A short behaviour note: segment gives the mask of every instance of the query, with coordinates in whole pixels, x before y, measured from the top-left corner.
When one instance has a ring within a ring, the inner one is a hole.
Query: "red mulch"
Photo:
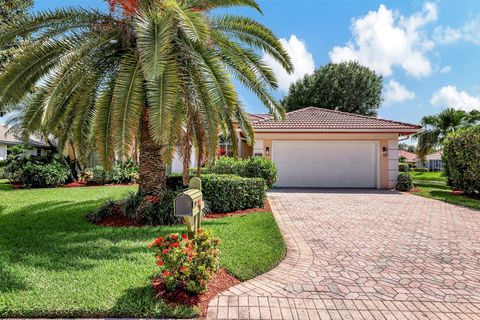
[[[267,198],[267,200],[265,200],[264,206],[261,208],[255,208],[243,210],[233,211],[235,212],[218,213],[214,213],[206,214],[205,217],[206,220],[212,219],[225,218],[223,217],[236,216],[245,215],[260,212],[270,212],[272,211],[269,203]]]
[[[179,289],[171,292],[167,292],[161,277],[155,278],[152,283],[156,297],[164,299],[168,303],[174,305],[179,305],[196,306],[200,309],[202,316],[206,316],[207,309],[209,303],[215,296],[231,287],[240,283],[240,281],[231,275],[224,269],[222,268],[212,277],[208,283],[208,287],[206,292],[196,295]]]
[[[410,192],[415,193],[417,193],[421,191],[421,189],[417,187],[413,187],[410,191]]]
[[[73,181],[75,182],[68,183],[61,186],[62,187],[70,188],[79,187],[84,187],[103,186],[134,186],[138,184],[131,183],[117,184],[111,183],[113,184],[102,184],[91,182],[92,181],[87,182],[83,182]]]

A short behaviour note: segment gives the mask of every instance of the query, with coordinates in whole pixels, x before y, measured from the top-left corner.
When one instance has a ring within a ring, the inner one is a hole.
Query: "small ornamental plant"
[[[161,275],[167,291],[171,291],[177,289],[182,289],[192,293],[200,293],[206,290],[208,281],[211,277],[218,269],[220,252],[218,248],[221,240],[212,236],[210,232],[201,230],[190,240],[186,234],[168,234],[163,237],[159,237],[149,244],[149,248],[154,251],[157,265],[161,271]]]

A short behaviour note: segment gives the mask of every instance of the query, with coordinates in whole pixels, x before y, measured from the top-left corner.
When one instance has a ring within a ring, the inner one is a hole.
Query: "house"
[[[19,138],[13,133],[8,131],[9,128],[7,126],[0,124],[0,160],[5,160],[9,152],[9,148],[13,146],[18,145],[25,144],[25,141]],[[44,142],[38,137],[31,136],[27,142],[27,143],[32,149],[28,151],[32,155],[46,155],[48,150],[55,149],[52,146]]]
[[[429,169],[429,171],[443,171],[444,167],[442,159],[442,151],[436,151],[426,156],[425,159],[423,166]]]
[[[416,167],[419,161],[419,160],[416,154],[415,153],[404,150],[399,150],[399,161],[405,163],[409,164],[410,167]]]
[[[398,171],[398,160],[399,156],[398,143],[399,137],[413,134],[421,130],[421,126],[400,122],[313,107],[309,107],[287,113],[284,121],[276,121],[268,115],[251,115],[256,140],[253,147],[248,146],[240,131],[237,138],[241,141],[239,153],[241,157],[262,156],[273,160],[278,170],[278,178],[276,186],[281,187],[359,188],[371,188],[386,189],[395,187]]]

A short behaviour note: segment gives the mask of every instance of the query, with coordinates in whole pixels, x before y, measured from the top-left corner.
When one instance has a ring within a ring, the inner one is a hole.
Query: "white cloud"
[[[443,87],[434,93],[431,99],[431,103],[436,106],[447,107],[451,107],[462,110],[469,111],[475,109],[480,110],[480,96],[473,96],[465,91],[459,91],[455,86],[449,85]]]
[[[427,2],[421,11],[406,17],[392,11],[382,4],[377,11],[372,11],[360,18],[353,20],[352,25],[353,40],[342,47],[336,46],[329,53],[330,59],[334,62],[356,60],[385,76],[390,76],[393,72],[392,68],[398,66],[404,69],[407,73],[417,77],[424,77],[430,75],[432,68],[430,60],[426,57],[426,53],[433,48],[434,42],[428,39],[422,31],[422,27],[437,20],[437,6],[433,3]]]
[[[409,90],[403,85],[392,79],[388,83],[385,89],[384,96],[384,105],[390,105],[395,103],[399,103],[407,100],[411,100],[415,98],[415,93]]]
[[[310,74],[314,72],[315,68],[313,57],[311,53],[307,51],[306,45],[293,34],[292,34],[288,40],[282,38],[280,41],[290,56],[291,59],[294,66],[294,71],[292,74],[288,74],[278,62],[274,58],[267,54],[264,54],[263,59],[267,65],[271,67],[277,78],[280,89],[285,93],[287,93],[291,84],[296,81],[302,78],[307,74]]]
[[[440,26],[436,28],[435,27],[434,40],[442,44],[449,44],[454,43],[460,41],[470,42],[480,46],[480,16],[478,16],[466,22],[465,22],[463,26],[459,28],[453,28],[449,26]]]
[[[449,73],[451,70],[452,69],[450,65],[446,66],[440,69],[439,72],[445,74],[445,73]]]

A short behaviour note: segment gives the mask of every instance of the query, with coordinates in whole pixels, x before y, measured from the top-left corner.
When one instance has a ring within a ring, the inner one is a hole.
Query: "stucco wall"
[[[386,189],[393,188],[395,184],[398,173],[398,135],[394,133],[307,133],[267,133],[257,132],[256,137],[257,145],[263,144],[263,153],[265,157],[271,159],[272,151],[272,140],[352,140],[375,141],[379,141],[379,153],[380,189]],[[268,149],[268,156],[267,153],[267,147]]]
[[[7,155],[7,150],[6,145],[0,144],[0,160],[5,160]]]

